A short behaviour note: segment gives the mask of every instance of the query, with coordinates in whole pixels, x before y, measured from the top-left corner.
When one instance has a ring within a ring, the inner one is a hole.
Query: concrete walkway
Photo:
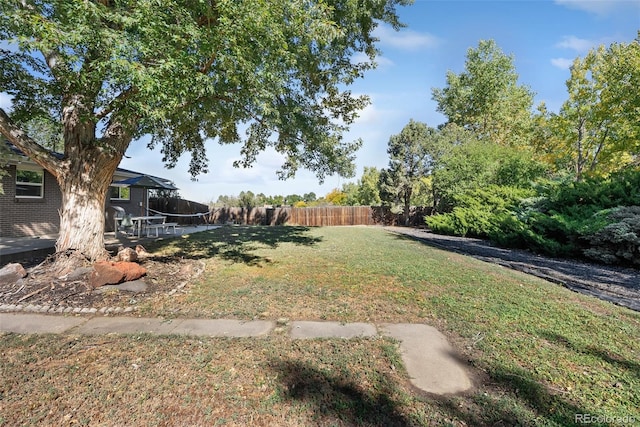
[[[8,332],[24,334],[39,333],[72,334],[126,334],[143,333],[169,335],[174,334],[215,337],[265,337],[277,331],[284,331],[293,339],[346,339],[362,337],[388,336],[399,341],[401,356],[413,385],[426,392],[440,395],[460,393],[471,389],[472,384],[465,366],[456,358],[453,350],[443,335],[433,327],[421,324],[384,324],[324,322],[306,321],[278,322],[262,320],[244,321],[225,319],[177,319],[165,320],[156,318],[67,316],[20,313],[0,313],[0,332]]]

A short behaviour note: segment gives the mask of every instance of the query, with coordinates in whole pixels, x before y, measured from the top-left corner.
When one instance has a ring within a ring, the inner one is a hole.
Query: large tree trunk
[[[60,212],[60,231],[56,246],[56,252],[76,252],[84,258],[91,260],[105,259],[108,255],[104,246],[104,233],[105,219],[104,212],[106,195],[118,161],[113,158],[109,161],[102,161],[91,164],[83,164],[77,161],[72,162],[70,174],[57,177],[62,193],[62,204]]]
[[[60,211],[60,228],[56,248],[57,253],[56,268],[62,271],[76,266],[78,261],[105,259],[108,255],[104,246],[104,212],[106,196],[114,173],[131,139],[131,133],[120,123],[112,119],[105,128],[102,138],[97,139],[95,135],[95,123],[91,120],[83,119],[82,112],[88,113],[80,97],[72,98],[63,110],[65,148],[63,157],[53,154],[28,137],[22,130],[15,125],[2,109],[0,109],[0,132],[33,160],[56,177],[62,194],[62,205]]]
[[[60,212],[60,231],[56,246],[56,253],[74,254],[76,258],[94,260],[106,259],[108,255],[104,247],[104,211],[106,195],[114,173],[130,140],[122,131],[122,126],[108,126],[102,139],[96,139],[96,126],[94,121],[86,119],[91,110],[85,103],[84,97],[80,95],[73,95],[68,98],[64,108],[62,120],[64,128],[65,150],[63,161],[52,169],[62,191],[62,204]]]

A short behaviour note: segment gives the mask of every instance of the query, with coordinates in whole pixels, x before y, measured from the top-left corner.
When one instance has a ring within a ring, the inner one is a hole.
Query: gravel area
[[[555,283],[561,284],[574,291],[590,295],[631,309],[640,312],[640,270],[628,268],[591,263],[568,259],[558,259],[541,256],[525,250],[508,249],[497,247],[485,240],[435,234],[422,229],[403,227],[385,227],[388,231],[409,236],[434,247],[471,256],[480,260],[497,264],[533,275]]]

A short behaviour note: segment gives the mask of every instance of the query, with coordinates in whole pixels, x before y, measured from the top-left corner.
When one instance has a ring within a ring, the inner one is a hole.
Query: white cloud
[[[378,69],[383,68],[389,67],[394,65],[393,61],[383,56],[376,56],[375,60]],[[354,64],[364,63],[370,61],[369,57],[363,52],[359,52],[352,56],[351,61]]]
[[[556,43],[555,47],[562,48],[570,49],[575,51],[579,53],[585,53],[598,44],[596,41],[586,39],[582,39],[575,36],[564,36],[560,42]]]
[[[375,60],[377,64],[378,68],[386,68],[395,65],[393,61],[383,56],[377,56]]]
[[[569,8],[583,11],[601,16],[609,15],[615,12],[621,12],[629,10],[635,10],[636,12],[640,11],[640,0],[555,0],[555,3]]]
[[[423,49],[436,47],[440,42],[439,38],[427,33],[420,33],[412,30],[402,29],[400,31],[396,31],[391,27],[387,25],[379,25],[374,31],[374,35],[380,39],[380,44],[403,50],[409,50],[413,51]]]
[[[568,70],[571,66],[573,64],[573,60],[568,58],[555,58],[551,59],[551,64],[556,67],[564,70]]]
[[[373,103],[368,105],[364,109],[359,112],[359,117],[355,120],[355,125],[359,125],[372,124],[377,123],[383,116],[383,112],[379,110],[375,107]]]

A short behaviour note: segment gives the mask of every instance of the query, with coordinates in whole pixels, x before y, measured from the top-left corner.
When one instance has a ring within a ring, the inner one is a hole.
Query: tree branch
[[[203,74],[205,74],[210,70],[212,65],[216,58],[216,54],[212,54],[210,58],[208,59],[206,63],[201,66],[199,71]]]
[[[598,157],[605,144],[609,131],[609,127],[607,127],[595,152],[590,166],[590,171],[594,171],[596,166],[598,163]],[[601,126],[603,122],[604,124],[604,119],[601,123]]]
[[[96,120],[98,121],[104,118],[116,109],[118,103],[126,100],[130,97],[138,93],[138,89],[134,87],[130,87],[130,88],[122,92],[109,103],[106,108],[102,109],[102,110],[95,113]]]
[[[34,141],[19,128],[12,121],[3,109],[0,109],[0,133],[32,160],[57,177],[65,172],[62,162],[53,155],[46,149]]]

